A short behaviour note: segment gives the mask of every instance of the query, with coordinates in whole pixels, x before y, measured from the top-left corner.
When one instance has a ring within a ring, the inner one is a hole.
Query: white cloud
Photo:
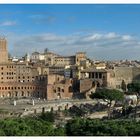
[[[133,39],[133,37],[129,35],[124,35],[123,34],[122,39],[128,41],[132,39]]]
[[[113,32],[109,33],[108,32],[105,36],[106,38],[111,39],[117,37],[117,34]]]
[[[17,24],[17,22],[15,21],[3,21],[5,22],[0,22],[0,26],[13,26]]]
[[[47,48],[52,51],[54,51],[63,55],[73,55],[75,52],[80,51],[86,51],[88,56],[92,58],[103,59],[135,59],[140,58],[139,54],[140,50],[140,40],[139,40],[132,36],[128,34],[129,35],[123,35],[111,32],[107,33],[101,33],[81,34],[74,34],[65,36],[48,33],[43,34],[18,36],[18,35],[9,36],[9,43],[12,47],[11,48],[12,54],[17,55],[22,55],[26,53],[27,52],[31,53],[34,51],[38,51],[43,52],[44,49]]]
[[[93,40],[98,40],[102,38],[102,34],[94,33],[96,34],[91,35],[90,34],[88,38],[84,38],[88,41],[93,41],[91,40],[95,41]]]

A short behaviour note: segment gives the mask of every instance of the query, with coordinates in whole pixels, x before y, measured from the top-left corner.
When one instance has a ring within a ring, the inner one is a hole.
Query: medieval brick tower
[[[77,52],[76,55],[76,64],[79,65],[80,65],[80,61],[86,60],[86,52]]]
[[[7,47],[7,43],[6,39],[2,38],[0,38],[0,63],[4,63],[8,62],[8,56]]]

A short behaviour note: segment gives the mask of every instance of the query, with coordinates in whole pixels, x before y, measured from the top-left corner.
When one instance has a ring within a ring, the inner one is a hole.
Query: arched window
[[[59,86],[57,89],[57,90],[59,93],[61,89],[60,88]]]

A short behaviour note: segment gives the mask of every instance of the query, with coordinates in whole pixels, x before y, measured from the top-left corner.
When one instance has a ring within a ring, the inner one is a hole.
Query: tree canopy
[[[135,92],[140,93],[140,82],[134,82],[136,83],[131,83],[127,85],[128,91],[133,92]]]
[[[69,136],[140,136],[140,121],[128,120],[108,120],[90,119],[86,119],[76,118],[78,119],[70,120],[66,125],[66,134]]]
[[[64,127],[54,127],[52,122],[49,122],[39,118],[29,117],[25,118],[15,118],[1,119],[0,122],[0,136],[140,136],[140,121],[130,120],[101,120],[97,119],[81,118],[76,118],[68,121]]]
[[[114,89],[99,89],[101,90],[96,91],[98,92],[92,93],[90,97],[93,99],[95,98],[96,99],[102,99],[107,102],[109,106],[108,109],[108,117],[110,120],[110,114],[111,110],[110,112],[111,109],[112,101],[116,101],[114,102],[118,101],[122,101],[124,99],[124,95],[121,91]]]
[[[123,100],[124,96],[124,94],[118,90],[114,89],[99,89],[101,90],[96,91],[98,92],[92,93],[90,97],[93,99],[94,98],[100,99],[107,100],[110,102],[114,100],[115,101],[119,101]]]
[[[53,115],[50,113],[46,113],[45,115],[44,113],[42,117],[42,115],[37,117],[33,117],[19,118],[9,118],[1,120],[0,121],[0,136],[59,136],[59,135],[63,136],[65,135],[65,131],[61,128],[55,128],[54,126],[53,119],[49,118]]]

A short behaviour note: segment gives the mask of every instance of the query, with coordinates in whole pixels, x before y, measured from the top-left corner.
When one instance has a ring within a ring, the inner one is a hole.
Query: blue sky
[[[116,4],[112,5],[104,4],[100,5],[94,4],[87,5],[83,4],[66,4],[68,5],[56,4],[37,4],[31,5],[27,4],[17,5],[6,5],[0,4],[0,34],[6,36],[8,43],[8,48],[12,55],[21,56],[28,52],[30,53],[34,51],[43,51],[47,47],[50,51],[54,51],[57,53],[68,55],[72,55],[77,51],[86,51],[88,55],[92,58],[97,59],[140,59],[140,27],[140,5],[134,5],[130,4],[120,5]]]

